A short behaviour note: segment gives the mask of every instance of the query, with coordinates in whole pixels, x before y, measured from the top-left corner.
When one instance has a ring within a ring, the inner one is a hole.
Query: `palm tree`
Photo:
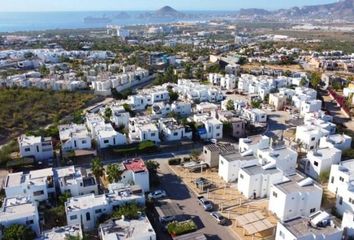
[[[94,158],[91,163],[91,168],[92,172],[96,178],[97,181],[99,182],[100,177],[104,176],[104,170],[105,172],[102,161],[98,158]]]
[[[108,181],[111,183],[116,182],[118,182],[121,178],[122,171],[119,169],[118,165],[114,164],[110,164],[109,166],[108,164],[107,170],[106,172],[108,177]]]

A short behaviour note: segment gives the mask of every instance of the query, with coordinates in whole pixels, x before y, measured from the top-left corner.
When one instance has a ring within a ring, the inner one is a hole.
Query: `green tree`
[[[62,193],[58,198],[58,202],[60,206],[61,205],[64,206],[65,202],[69,201],[68,200],[71,196],[71,194],[67,192]]]
[[[312,87],[312,88],[317,89],[319,88],[321,81],[321,77],[320,73],[316,72],[313,72],[311,75],[310,79],[310,83]]]
[[[199,66],[196,71],[195,75],[196,79],[200,80],[204,80],[204,72],[202,68],[202,67]]]
[[[234,101],[230,99],[231,100],[228,100],[226,105],[226,109],[229,111],[235,110]]]
[[[45,77],[49,75],[50,72],[48,68],[44,65],[42,65],[39,69],[40,74]]]
[[[261,106],[262,101],[258,100],[252,100],[251,103],[251,107],[254,108],[260,108]]]
[[[169,94],[170,100],[171,103],[178,100],[179,96],[180,95],[176,92],[170,89],[168,90]]]
[[[183,75],[183,78],[188,79],[192,78],[192,66],[190,64],[186,64],[185,67]]]
[[[147,168],[149,172],[153,172],[156,173],[160,166],[160,165],[157,161],[153,161],[149,160],[151,161],[147,161],[145,162],[146,168]]]
[[[97,181],[99,182],[100,177],[104,176],[104,169],[102,161],[98,158],[97,157],[93,159],[91,163],[91,168],[92,172],[96,178]]]
[[[307,79],[304,77],[303,76],[300,82],[300,86],[306,86],[307,84]]]
[[[32,229],[24,225],[16,224],[14,224],[4,230],[3,240],[33,240],[36,236],[36,235],[32,230]]]
[[[197,160],[195,161],[199,160],[199,158],[201,153],[199,151],[193,150],[190,155],[190,156],[192,160]]]
[[[114,164],[109,164],[111,165],[108,165],[106,173],[107,173],[108,181],[111,183],[118,182],[121,178],[122,171],[120,170],[118,165]]]
[[[112,217],[117,219],[121,219],[123,215],[126,219],[138,219],[140,215],[144,210],[144,209],[138,206],[137,203],[133,202],[120,207],[119,209],[113,212]]]
[[[107,107],[105,110],[104,115],[107,120],[109,120],[112,116],[112,112],[111,108]]]

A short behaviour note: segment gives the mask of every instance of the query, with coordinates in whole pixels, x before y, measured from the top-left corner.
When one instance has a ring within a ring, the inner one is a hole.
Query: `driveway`
[[[238,239],[230,229],[226,226],[221,226],[216,223],[209,213],[204,211],[201,206],[197,202],[195,194],[189,190],[177,176],[172,173],[167,163],[167,159],[158,160],[160,164],[159,175],[160,173],[161,186],[167,193],[169,199],[177,204],[183,212],[183,213],[194,217],[194,219],[199,228],[198,232],[205,234],[207,237],[207,239],[218,240],[229,240]]]

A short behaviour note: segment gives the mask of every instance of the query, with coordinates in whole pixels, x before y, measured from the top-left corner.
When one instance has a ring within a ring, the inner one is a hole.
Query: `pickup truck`
[[[213,210],[213,203],[205,198],[206,197],[200,196],[197,197],[199,204],[200,205],[202,205],[205,211],[209,211]]]

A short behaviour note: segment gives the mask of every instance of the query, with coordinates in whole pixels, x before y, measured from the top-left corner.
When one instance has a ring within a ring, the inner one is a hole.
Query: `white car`
[[[158,199],[163,198],[167,196],[166,192],[163,190],[158,190],[154,191],[148,194],[148,198],[151,199]]]

